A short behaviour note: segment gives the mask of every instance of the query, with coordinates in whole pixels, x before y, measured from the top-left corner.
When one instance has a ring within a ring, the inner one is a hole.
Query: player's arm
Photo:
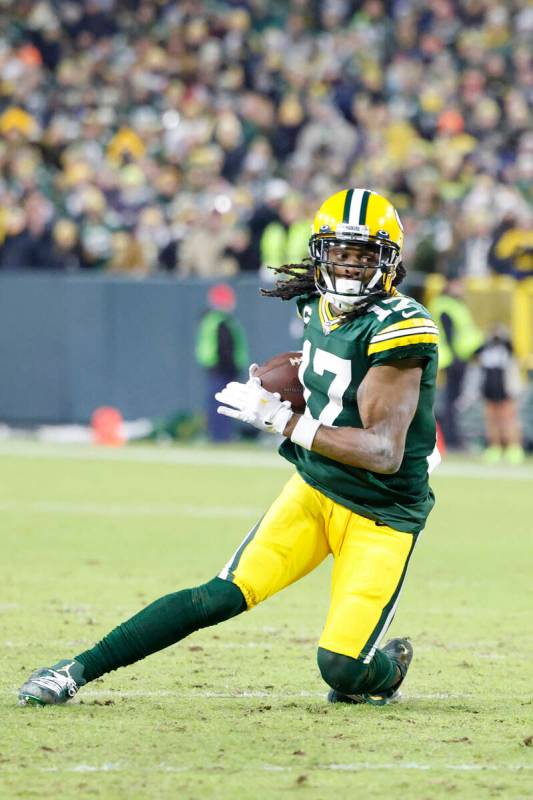
[[[339,462],[379,473],[390,474],[397,472],[403,459],[407,432],[415,413],[418,403],[423,363],[418,359],[405,359],[389,364],[372,367],[358,389],[357,400],[363,428],[320,426],[315,433],[311,447],[313,451]],[[302,415],[294,414],[289,420],[283,434],[289,438]]]

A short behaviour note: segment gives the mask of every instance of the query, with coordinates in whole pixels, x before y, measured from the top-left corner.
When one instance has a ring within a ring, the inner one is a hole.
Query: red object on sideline
[[[442,431],[438,422],[436,428],[436,444],[442,458],[445,454],[446,450],[446,445]]]
[[[125,440],[123,426],[123,419],[121,414],[115,407],[104,406],[96,409],[93,413],[91,419],[91,424],[94,443],[101,445],[112,446],[120,446],[124,444]]]
[[[229,284],[223,283],[212,285],[208,292],[208,303],[210,308],[230,313],[235,309],[236,301],[236,295],[234,290]]]

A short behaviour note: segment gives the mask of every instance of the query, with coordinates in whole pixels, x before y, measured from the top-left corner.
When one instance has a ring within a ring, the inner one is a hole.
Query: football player
[[[318,648],[318,667],[329,688],[330,702],[385,704],[397,699],[414,652],[408,638],[394,638],[380,649],[381,639],[393,619],[412,552],[434,502],[427,475],[438,458],[433,407],[437,365],[438,330],[424,307],[396,289],[404,273],[402,258],[403,229],[395,207],[384,197],[367,189],[349,189],[337,193],[325,201],[314,218],[308,263],[283,267],[276,286],[266,294],[285,299],[296,298],[304,330],[300,376],[306,401],[305,414],[294,413],[288,402],[265,390],[251,368],[248,383],[231,382],[218,395],[220,413],[285,437],[279,453],[295,465],[295,472],[263,518],[251,530],[218,576],[201,586],[165,595],[116,628],[89,650],[33,673],[20,689],[21,704],[65,703],[85,683],[173,644],[200,628],[216,624],[251,608],[310,572],[330,554],[334,557],[330,608]]]

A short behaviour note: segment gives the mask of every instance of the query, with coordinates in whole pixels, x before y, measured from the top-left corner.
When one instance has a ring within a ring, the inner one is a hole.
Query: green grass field
[[[469,461],[446,462],[432,481],[439,500],[415,555],[392,633],[411,636],[416,652],[400,704],[383,708],[328,706],[315,660],[316,645],[328,606],[329,564],[254,611],[187,639],[181,644],[87,686],[70,706],[41,708],[17,707],[16,689],[31,669],[77,653],[154,597],[208,579],[220,569],[264,507],[268,505],[291,472],[275,454],[262,450],[166,449],[134,448],[112,451],[6,443],[0,446],[0,507],[2,522],[2,557],[0,564],[1,683],[0,797],[198,798],[356,798],[363,794],[379,798],[533,798],[532,612],[532,466],[490,469]]]

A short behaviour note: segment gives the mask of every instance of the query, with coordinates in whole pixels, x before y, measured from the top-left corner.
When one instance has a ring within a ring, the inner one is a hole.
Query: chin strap
[[[320,293],[325,295],[330,302],[347,313],[369,300],[386,291],[385,283],[389,275],[378,268],[368,283],[364,287],[360,279],[335,278],[331,276],[326,268],[322,269],[316,264],[316,286]],[[381,290],[373,291],[381,283]],[[353,293],[349,292],[349,288],[354,289]],[[345,304],[349,309],[342,309]],[[321,280],[317,280],[320,275]]]
[[[361,297],[360,301],[349,310],[343,312],[339,315],[338,320],[342,323],[352,320],[366,312],[370,306],[379,300],[390,296],[390,294],[384,291],[381,291],[370,294],[372,295]],[[325,294],[327,300],[335,305],[335,300],[328,298],[328,293]]]

